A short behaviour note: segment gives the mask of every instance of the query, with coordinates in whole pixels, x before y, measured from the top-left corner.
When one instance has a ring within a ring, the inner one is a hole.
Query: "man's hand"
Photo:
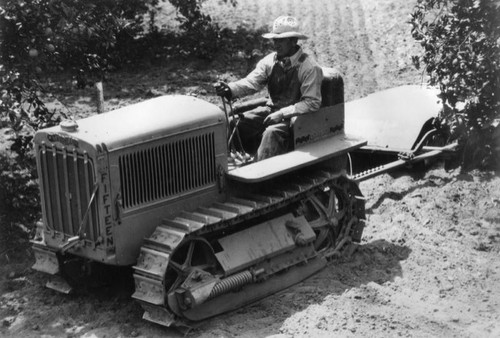
[[[283,121],[283,113],[279,110],[273,113],[272,113],[266,117],[263,123],[266,126],[279,123]]]
[[[227,83],[221,81],[214,84],[214,87],[217,95],[225,98],[229,100],[231,100],[232,96],[232,93],[230,88]]]

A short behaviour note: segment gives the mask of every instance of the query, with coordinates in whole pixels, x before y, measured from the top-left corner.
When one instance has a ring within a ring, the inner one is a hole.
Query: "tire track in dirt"
[[[333,33],[336,37],[335,45],[338,47],[340,69],[344,75],[346,100],[350,100],[365,96],[370,93],[376,90],[377,85],[375,76],[371,70],[374,63],[364,22],[364,12],[359,0],[355,0],[348,3],[341,1],[336,1],[336,8],[335,17],[340,23],[338,29]],[[331,57],[326,51],[326,57]]]
[[[424,79],[420,71],[416,70],[412,64],[411,55],[418,55],[421,51],[421,47],[411,36],[411,27],[408,22],[410,13],[413,12],[414,2],[397,2],[389,0],[378,0],[376,1],[364,1],[360,4],[364,7],[366,29],[370,34],[369,43],[374,54],[375,64],[375,71],[377,78],[391,79],[381,84],[379,90],[406,84],[420,84]]]
[[[361,97],[373,92],[376,91],[377,83],[375,73],[373,70],[375,65],[370,44],[369,33],[366,29],[365,20],[365,15],[363,7],[360,0],[356,0],[351,2],[348,8],[351,12],[353,25],[344,25],[353,28],[353,34],[356,41],[355,47],[357,48],[351,50],[356,56],[357,63],[354,72],[355,77],[354,80],[359,80],[354,85],[356,89],[355,93],[360,93],[355,97]]]

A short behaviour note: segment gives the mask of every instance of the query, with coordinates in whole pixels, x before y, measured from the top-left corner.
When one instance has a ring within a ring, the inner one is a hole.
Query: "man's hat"
[[[287,16],[280,16],[274,21],[273,26],[272,32],[261,35],[267,39],[273,39],[288,38],[295,37],[299,39],[307,39],[307,36],[298,32],[299,30],[299,25],[298,21],[295,17]]]

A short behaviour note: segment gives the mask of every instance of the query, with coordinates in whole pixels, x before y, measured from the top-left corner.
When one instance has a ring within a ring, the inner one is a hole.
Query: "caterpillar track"
[[[342,245],[350,241],[359,242],[364,224],[364,200],[356,184],[343,173],[334,174],[318,169],[288,176],[257,192],[231,194],[225,202],[212,204],[192,212],[182,212],[174,218],[164,219],[151,235],[144,240],[137,263],[134,267],[135,291],[132,297],[139,301],[145,312],[143,318],[162,325],[188,325],[192,321],[198,321],[245,305],[301,281],[325,266],[327,259],[337,254]],[[266,236],[279,236],[270,247],[266,247]],[[227,250],[230,256],[242,256],[225,261],[224,254]],[[280,242],[286,242],[278,250],[274,247]],[[242,252],[249,252],[253,259],[248,259]],[[238,245],[237,250],[231,251],[230,246]],[[260,256],[253,251],[262,250]]]

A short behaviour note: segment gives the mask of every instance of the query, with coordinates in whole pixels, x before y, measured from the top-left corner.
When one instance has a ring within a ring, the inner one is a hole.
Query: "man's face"
[[[293,54],[295,51],[296,40],[293,38],[283,38],[279,39],[273,39],[274,47],[277,53],[278,58],[294,55]]]

